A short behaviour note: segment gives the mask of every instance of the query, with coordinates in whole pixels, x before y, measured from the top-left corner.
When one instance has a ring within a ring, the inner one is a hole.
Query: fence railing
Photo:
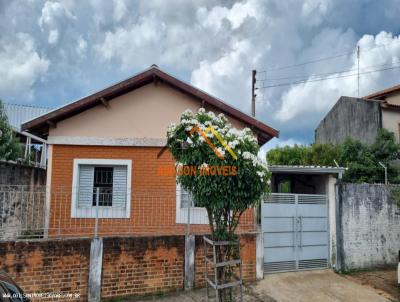
[[[204,208],[195,207],[186,191],[165,189],[153,190],[134,190],[123,188],[95,187],[63,188],[34,187],[30,186],[0,186],[0,240],[9,240],[39,238],[91,237],[96,236],[160,235],[201,234],[209,233],[209,224],[207,214]],[[242,216],[238,232],[248,232],[257,230],[254,220],[253,209],[250,209]]]

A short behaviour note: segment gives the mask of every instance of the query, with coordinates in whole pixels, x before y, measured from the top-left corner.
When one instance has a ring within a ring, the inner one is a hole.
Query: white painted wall
[[[341,190],[341,214],[339,218],[341,219],[341,231],[339,235],[343,243],[342,252],[342,269],[346,270],[357,269],[365,269],[388,265],[395,265],[398,261],[398,252],[400,249],[400,209],[394,203],[390,196],[391,186],[363,184],[344,184]]]
[[[389,110],[382,109],[382,127],[394,133],[397,141],[398,143],[400,140],[400,131],[399,133],[400,128],[399,123],[400,125],[400,112]]]

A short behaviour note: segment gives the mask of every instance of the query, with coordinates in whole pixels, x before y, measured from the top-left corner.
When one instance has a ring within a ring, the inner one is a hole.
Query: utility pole
[[[357,46],[357,70],[358,70],[357,74],[358,90],[358,97],[360,97],[360,67],[359,69],[360,65],[360,46]]]
[[[256,88],[255,89],[256,81],[256,70],[252,70],[252,95],[251,112],[252,115],[255,119],[255,104],[256,96],[255,92]]]

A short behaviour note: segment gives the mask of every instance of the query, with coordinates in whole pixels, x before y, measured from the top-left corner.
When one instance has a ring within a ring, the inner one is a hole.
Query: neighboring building
[[[346,137],[351,137],[366,143],[371,144],[374,140],[379,129],[384,128],[394,133],[398,142],[400,142],[400,84],[391,88],[380,91],[366,96],[362,98],[346,97],[341,97],[320,123],[315,131],[315,143],[332,143],[334,144],[343,142]]]
[[[217,113],[224,113],[236,128],[250,127],[257,136],[260,146],[278,135],[278,131],[230,106],[218,99],[162,71],[154,64],[151,68],[117,84],[43,115],[24,124],[22,129],[48,140],[48,178],[47,183],[51,190],[47,202],[46,227],[50,234],[78,235],[92,232],[96,217],[100,218],[99,225],[99,234],[117,234],[124,232],[131,234],[144,234],[155,233],[178,234],[184,232],[184,225],[188,219],[186,204],[187,194],[178,188],[174,176],[158,175],[160,168],[175,165],[170,151],[161,152],[166,144],[166,128],[173,122],[178,122],[182,112],[188,109],[195,111],[202,107]],[[191,212],[191,224],[207,225],[208,221],[205,210],[201,208],[194,208]],[[248,219],[253,222],[252,211],[248,211]],[[96,212],[96,201],[100,209]]]
[[[13,104],[7,103],[3,103],[5,112],[7,116],[9,123],[12,127],[20,141],[25,146],[24,159],[31,164],[44,168],[46,167],[46,141],[36,136],[21,130],[22,123],[33,119],[50,111],[50,108],[26,105]]]
[[[25,122],[31,120],[48,112],[52,110],[51,108],[35,106],[6,103],[3,103],[5,112],[7,116],[9,124],[17,131],[21,132],[21,125]]]

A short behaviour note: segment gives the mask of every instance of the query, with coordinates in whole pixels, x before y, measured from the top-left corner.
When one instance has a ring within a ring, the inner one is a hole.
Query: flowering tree
[[[196,207],[203,207],[207,210],[211,232],[214,240],[235,240],[235,231],[241,217],[245,210],[256,205],[267,191],[270,175],[265,164],[257,156],[259,146],[255,137],[250,129],[237,130],[230,125],[226,117],[222,114],[217,116],[212,112],[207,112],[202,108],[195,114],[188,110],[181,115],[180,123],[170,125],[167,132],[168,145],[177,163],[177,169],[184,169],[189,166],[191,173],[178,173],[177,180],[185,190],[192,194]]]

